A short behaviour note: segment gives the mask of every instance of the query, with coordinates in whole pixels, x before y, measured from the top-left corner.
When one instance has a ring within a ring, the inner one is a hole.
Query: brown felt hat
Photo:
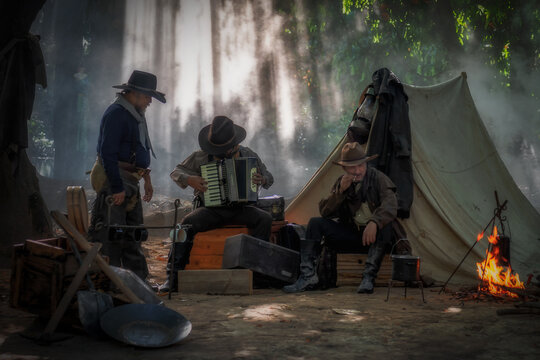
[[[156,90],[157,86],[157,79],[155,75],[144,71],[134,70],[131,75],[127,83],[119,85],[112,86],[113,88],[129,90],[142,93],[155,98],[161,102],[166,103],[165,94]]]
[[[234,124],[232,120],[225,116],[216,116],[210,125],[208,125],[201,129],[198,138],[201,149],[212,155],[218,155],[223,154],[230,149],[244,140],[246,136],[246,132],[244,128]]]
[[[333,161],[334,164],[344,166],[353,166],[360,165],[371,160],[375,159],[378,155],[378,154],[368,157],[362,149],[360,144],[356,142],[349,142],[351,143],[346,143],[342,149],[341,153],[341,157],[340,161]]]

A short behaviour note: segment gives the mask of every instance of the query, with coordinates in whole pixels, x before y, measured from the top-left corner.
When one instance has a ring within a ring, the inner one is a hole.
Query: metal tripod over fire
[[[481,282],[477,290],[480,291],[481,285],[484,281],[484,279],[487,261],[491,253],[493,247],[493,243],[496,242],[497,244],[499,256],[498,260],[503,262],[503,265],[510,267],[510,256],[509,237],[504,236],[505,232],[505,228],[504,224],[507,220],[506,216],[502,216],[502,212],[508,208],[506,206],[508,202],[506,199],[501,205],[497,191],[494,191],[495,198],[497,206],[494,210],[494,214],[488,223],[484,228],[482,232],[478,234],[477,239],[472,245],[456,267],[439,292],[440,295],[445,290],[447,285],[459,268],[476,245],[484,236],[485,231],[491,226],[491,232],[493,235],[489,237],[497,240],[493,242],[490,240],[486,254],[486,259],[481,263],[481,268],[478,269],[481,277]],[[499,223],[501,232],[498,235],[497,231],[496,222]]]

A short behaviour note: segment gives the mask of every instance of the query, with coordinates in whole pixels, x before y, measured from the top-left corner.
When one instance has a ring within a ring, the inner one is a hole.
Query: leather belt
[[[137,167],[133,164],[125,162],[119,161],[118,160],[118,164],[119,168],[127,171],[131,173],[136,173],[140,176],[142,177],[150,173],[150,169],[141,168]]]
[[[136,174],[141,177],[145,176],[151,172],[151,169],[147,168],[140,168],[131,163],[120,161],[118,161],[118,166],[119,168],[128,172]],[[100,163],[103,164],[103,162],[100,156],[96,157]]]

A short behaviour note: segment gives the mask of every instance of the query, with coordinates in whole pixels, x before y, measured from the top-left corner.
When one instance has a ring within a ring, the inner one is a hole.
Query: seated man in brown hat
[[[88,233],[90,241],[103,243],[102,252],[109,257],[111,265],[128,268],[145,281],[148,274],[147,262],[141,248],[140,242],[146,239],[147,232],[143,229],[108,228],[106,223],[110,220],[110,225],[143,225],[143,218],[139,180],[144,179],[144,195],[142,199],[147,202],[151,200],[153,193],[149,167],[150,163],[150,154],[154,155],[147,128],[145,112],[154,97],[162,103],[166,102],[164,93],[156,91],[157,79],[155,75],[135,69],[127,82],[113,87],[123,90],[117,96],[116,101],[107,108],[102,118],[97,146],[97,158],[91,173],[91,182],[97,196],[92,208],[91,224]],[[109,216],[107,199],[112,199]]]
[[[174,182],[183,189],[189,186],[193,188],[195,196],[202,200],[204,193],[207,189],[207,183],[201,176],[201,165],[207,164],[212,161],[228,158],[252,157],[257,159],[257,167],[259,172],[254,174],[252,180],[255,185],[268,189],[273,183],[273,177],[259,157],[254,151],[247,147],[239,145],[246,137],[245,129],[235,124],[226,116],[216,116],[210,125],[204,127],[200,132],[198,138],[199,144],[202,150],[196,151],[175,168],[170,175]],[[199,207],[184,218],[182,224],[192,226],[187,232],[187,241],[175,243],[174,258],[173,260],[170,251],[167,267],[168,276],[166,281],[160,288],[160,292],[177,291],[177,270],[183,270],[188,263],[194,237],[196,233],[221,227],[225,225],[246,225],[251,235],[268,242],[271,232],[272,218],[270,214],[254,206],[246,205],[236,205],[234,206],[212,207]]]
[[[328,197],[321,200],[319,204],[319,209],[322,216],[311,218],[308,224],[305,239],[301,239],[301,261],[300,266],[301,274],[296,282],[283,288],[284,292],[293,293],[313,289],[318,283],[317,267],[321,250],[320,245],[323,236],[328,246],[338,246],[349,243],[361,244],[369,250],[362,281],[357,290],[358,293],[372,293],[375,279],[386,250],[392,239],[392,222],[397,216],[397,200],[395,192],[395,186],[389,178],[381,172],[368,166],[368,162],[377,156],[367,157],[358,142],[344,144],[341,155],[341,160],[334,163],[342,166],[345,174],[339,177],[334,184]],[[334,221],[337,217],[338,222]]]

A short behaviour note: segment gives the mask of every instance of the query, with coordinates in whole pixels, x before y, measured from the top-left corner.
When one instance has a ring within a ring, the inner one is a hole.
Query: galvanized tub
[[[100,321],[102,329],[110,336],[119,341],[135,346],[156,348],[168,346],[178,342],[188,336],[192,328],[191,322],[178,312],[160,305],[152,304],[128,304],[111,309],[102,316]]]

